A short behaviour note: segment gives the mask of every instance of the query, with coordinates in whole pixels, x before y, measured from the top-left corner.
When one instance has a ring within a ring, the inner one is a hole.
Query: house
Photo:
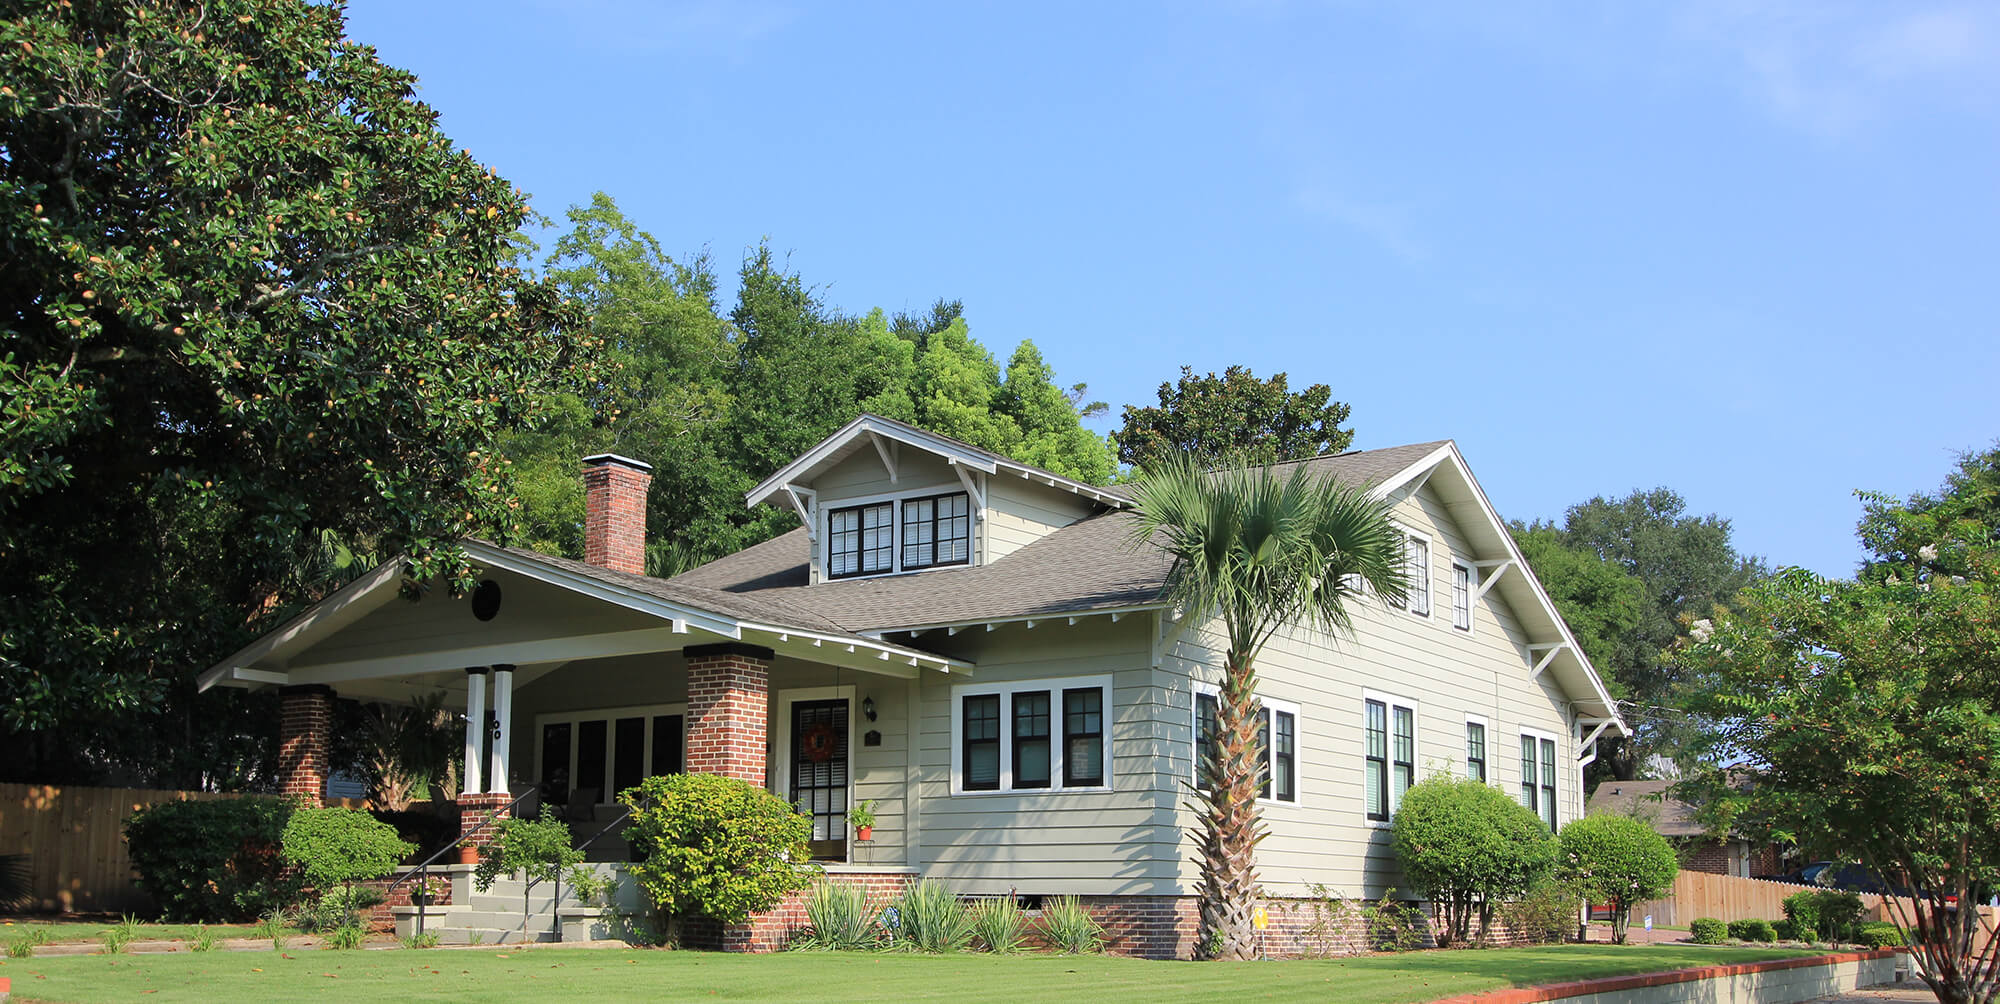
[[[1714,837],[1696,818],[1697,807],[1672,795],[1673,780],[1602,781],[1587,799],[1586,814],[1611,814],[1628,816],[1646,823],[1676,847],[1684,870],[1748,878],[1775,874],[1785,869],[1786,850],[1780,845],[1756,842],[1734,833],[1726,839]]]
[[[650,773],[705,770],[764,784],[813,818],[813,850],[832,876],[887,891],[925,875],[969,896],[1079,894],[1113,932],[1115,951],[1185,958],[1193,948],[1196,876],[1186,805],[1198,727],[1221,679],[1221,642],[1213,622],[1173,610],[1161,598],[1168,558],[1131,542],[1129,500],[1119,488],[1089,486],[899,422],[863,414],[757,486],[746,500],[795,512],[799,528],[668,580],[643,576],[646,464],[611,455],[588,458],[585,562],[468,541],[481,585],[462,600],[436,587],[417,603],[397,600],[400,564],[388,563],[203,674],[202,685],[282,688],[282,760],[290,790],[315,798],[323,785],[326,710],[335,696],[397,701],[443,689],[490,729],[467,742],[465,825],[531,787],[567,807],[602,804]],[[1310,920],[1301,906],[1315,885],[1370,898],[1400,886],[1389,821],[1405,788],[1430,774],[1469,775],[1503,787],[1554,827],[1583,813],[1580,769],[1601,733],[1625,730],[1599,678],[1529,570],[1452,441],[1437,441],[1303,461],[1390,500],[1407,540],[1413,588],[1406,604],[1358,603],[1351,638],[1283,630],[1259,659],[1272,773],[1259,861],[1278,951]],[[797,912],[790,907],[720,936],[730,947],[776,948]],[[855,841],[844,815],[857,799],[877,803],[873,840]]]

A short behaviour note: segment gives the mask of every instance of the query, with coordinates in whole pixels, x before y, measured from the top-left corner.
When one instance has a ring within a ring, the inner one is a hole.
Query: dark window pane
[[[970,526],[968,497],[962,493],[908,501],[903,504],[902,568],[909,569],[964,563],[969,559]]]
[[[1467,723],[1467,778],[1484,782],[1486,777],[1485,727],[1477,723]]]
[[[571,778],[571,755],[572,727],[569,722],[544,724],[542,731],[541,776],[543,802],[561,805],[567,802]]]
[[[653,720],[653,741],[652,774],[663,775],[684,772],[684,717],[679,715],[655,716]]]
[[[1064,782],[1066,786],[1091,786],[1104,784],[1103,688],[1064,690],[1065,742]]]
[[[1520,737],[1521,749],[1521,761],[1520,782],[1521,792],[1520,803],[1534,811],[1537,807],[1536,788],[1536,742],[1535,737],[1524,735]]]
[[[1019,788],[1048,788],[1051,780],[1050,719],[1050,696],[1047,691],[1014,694],[1013,699],[1013,786]]]
[[[1204,790],[1212,786],[1215,763],[1215,744],[1217,729],[1218,697],[1208,694],[1197,694],[1195,700],[1195,780]]]
[[[827,575],[834,578],[890,570],[892,566],[894,528],[892,524],[893,506],[890,502],[832,511],[829,516]]]
[[[577,766],[574,790],[594,792],[593,797],[598,803],[608,802],[605,791],[605,778],[607,746],[607,723],[604,719],[578,722],[577,735]]]
[[[1390,804],[1392,809],[1399,804],[1403,795],[1414,782],[1414,713],[1410,708],[1397,707],[1393,710],[1395,750],[1392,774],[1392,798]]]
[[[1388,819],[1387,752],[1387,707],[1383,702],[1368,700],[1365,704],[1365,716],[1366,816],[1374,821]]]
[[[1296,727],[1295,716],[1286,712],[1275,712],[1272,716],[1275,725],[1272,755],[1272,785],[1275,799],[1289,802],[1297,800],[1296,785]]]
[[[636,786],[644,779],[645,731],[645,719],[641,717],[619,718],[615,726],[614,787],[604,801],[613,801],[617,793]]]
[[[1000,764],[1000,695],[977,695],[966,697],[963,702],[963,720],[962,785],[965,790],[997,790],[999,786]]]
[[[795,702],[793,706],[790,800],[799,811],[811,817],[811,841],[845,841],[847,832],[846,816],[849,783],[848,708],[846,699]],[[830,853],[831,849],[815,849],[816,854]]]

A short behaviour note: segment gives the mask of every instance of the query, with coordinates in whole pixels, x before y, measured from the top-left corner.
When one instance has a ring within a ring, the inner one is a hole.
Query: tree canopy
[[[1666,656],[1688,616],[1701,616],[1768,573],[1760,559],[1738,553],[1731,542],[1730,521],[1717,515],[1689,516],[1684,498],[1662,486],[1616,499],[1597,497],[1569,508],[1561,527],[1547,522],[1512,528],[1534,570],[1621,702],[1621,712],[1636,733],[1631,739],[1610,739],[1592,768],[1593,779],[1608,776],[1629,780],[1653,769],[1653,759],[1687,762],[1682,714],[1674,708],[1680,671]]]
[[[2000,547],[1996,535],[1993,453],[1965,458],[1939,493],[1902,500],[1871,494],[1859,531],[1871,557],[1857,581],[1833,581],[1793,568],[1746,592],[1732,608],[1692,623],[1690,641],[1676,656],[1691,678],[1691,708],[1710,726],[1704,751],[1714,763],[1737,761],[1756,783],[1732,786],[1720,771],[1708,771],[1684,785],[1683,797],[1707,807],[1708,821],[1718,832],[1730,826],[1797,843],[1808,856],[1857,861],[1891,885],[1914,893],[1915,908],[1892,898],[1893,919],[1912,936],[1923,976],[1947,1004],[1992,1000],[2000,990],[2000,938],[1975,951],[1979,911],[1956,907],[1985,901],[2000,884]]]
[[[9,740],[11,765],[56,780],[81,758],[101,765],[126,756],[116,746],[134,736],[208,766],[225,762],[227,696],[192,711],[190,660],[218,657],[313,590],[305,575],[328,538],[412,555],[415,579],[461,572],[460,536],[509,533],[518,517],[494,440],[548,392],[587,375],[590,343],[575,334],[552,286],[526,278],[513,263],[525,197],[438,130],[435,112],[413,98],[414,78],[345,37],[340,8],[294,0],[193,5],[14,4],[0,30],[0,512],[0,730],[52,737],[59,726],[118,721],[97,750]],[[149,774],[181,768],[139,758]]]
[[[1314,384],[1299,392],[1289,391],[1285,372],[1261,381],[1246,367],[1232,365],[1220,377],[1212,372],[1198,377],[1184,365],[1179,381],[1159,385],[1157,406],[1125,405],[1120,430],[1114,434],[1119,461],[1146,470],[1178,457],[1187,457],[1208,468],[1230,461],[1260,465],[1345,451],[1352,443],[1353,432],[1340,426],[1349,418],[1349,405],[1330,400],[1331,390],[1326,384]]]

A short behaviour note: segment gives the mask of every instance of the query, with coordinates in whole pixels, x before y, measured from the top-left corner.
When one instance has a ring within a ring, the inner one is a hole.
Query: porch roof
[[[559,625],[532,637],[499,634],[483,639],[477,631],[386,640],[363,651],[333,657],[315,656],[311,650],[392,602],[400,592],[402,559],[387,562],[200,674],[198,687],[321,684],[439,672],[495,664],[552,666],[575,660],[676,650],[725,640],[746,642],[812,661],[905,678],[926,669],[967,674],[973,663],[848,631],[824,616],[774,597],[749,596],[618,571],[472,539],[463,543],[474,565],[487,573],[510,573],[570,594],[607,611],[623,611],[624,623],[566,628]]]

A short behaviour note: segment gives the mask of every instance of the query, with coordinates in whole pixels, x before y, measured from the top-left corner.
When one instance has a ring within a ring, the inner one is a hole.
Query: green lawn
[[[1130,999],[1339,1000],[1347,1004],[1413,1002],[1480,990],[1792,956],[1803,952],[1704,946],[1583,946],[1479,951],[1439,951],[1335,960],[1238,963],[1179,963],[1096,957],[794,953],[759,956],[643,950],[528,949],[319,951],[103,956],[0,960],[0,976],[11,977],[16,1002],[291,1000],[318,993],[336,994],[344,1001],[595,999],[827,1001],[1005,999],[1019,1004]]]
[[[43,920],[18,918],[0,922],[0,948],[38,931],[44,932],[49,944],[101,942],[104,934],[118,925],[118,920]],[[134,941],[169,940],[184,940],[194,937],[203,925],[187,924],[142,923],[137,926]],[[261,926],[253,924],[233,925],[216,924],[206,927],[219,939],[259,937],[262,932]]]

